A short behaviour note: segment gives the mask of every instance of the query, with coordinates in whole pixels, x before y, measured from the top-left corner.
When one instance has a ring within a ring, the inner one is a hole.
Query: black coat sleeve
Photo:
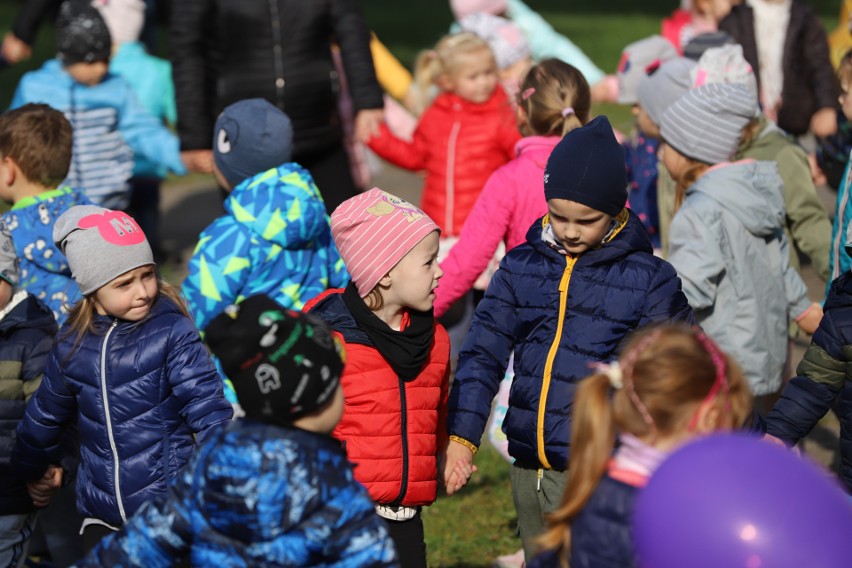
[[[347,80],[356,112],[363,109],[377,109],[383,107],[382,90],[377,81],[370,49],[370,33],[358,0],[331,0],[332,23],[337,42],[340,48]]]
[[[215,41],[213,31],[214,14],[215,8],[213,0],[181,0],[172,2],[170,31],[171,55],[177,112],[177,128],[182,150],[211,149],[215,101],[215,80],[211,49]]]
[[[37,32],[44,20],[49,15],[54,14],[62,0],[26,0],[23,4],[20,11],[14,21],[11,30],[17,38],[31,46],[34,43]]]

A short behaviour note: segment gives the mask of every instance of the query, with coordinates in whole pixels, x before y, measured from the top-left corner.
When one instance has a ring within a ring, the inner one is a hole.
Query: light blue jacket
[[[507,0],[507,11],[503,16],[512,21],[520,30],[529,44],[533,60],[537,62],[549,58],[559,59],[577,68],[583,75],[591,86],[603,79],[605,75],[580,48],[568,38],[558,32],[539,14],[526,5],[522,0]],[[462,30],[456,21],[451,27],[451,34]]]
[[[683,282],[683,289],[700,325],[723,349],[737,360],[744,372],[754,395],[770,394],[779,389],[787,353],[787,332],[789,319],[803,313],[810,305],[805,284],[789,263],[789,245],[784,233],[785,211],[781,180],[774,162],[745,161],[716,167],[703,175],[687,191],[683,204],[672,220],[670,231],[670,260]]]
[[[124,42],[110,60],[110,71],[122,77],[129,83],[141,104],[156,118],[166,125],[176,125],[177,115],[171,63],[166,60],[149,54],[141,42]],[[134,175],[164,178],[168,169],[163,165],[152,162],[140,155],[135,157]]]
[[[16,108],[28,103],[44,103],[64,113],[74,129],[74,150],[68,176],[63,184],[81,188],[94,203],[111,209],[125,209],[129,201],[128,180],[132,175],[134,156],[142,156],[178,174],[185,174],[186,170],[180,158],[178,138],[139,103],[129,83],[119,76],[109,73],[97,85],[87,86],[77,82],[65,71],[58,60],[54,59],[46,62],[40,69],[26,73],[20,80],[10,108]]]

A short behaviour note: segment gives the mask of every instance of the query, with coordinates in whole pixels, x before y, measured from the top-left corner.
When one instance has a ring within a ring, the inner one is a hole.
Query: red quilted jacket
[[[441,93],[422,115],[411,143],[394,137],[386,125],[382,125],[381,133],[370,140],[369,147],[383,158],[401,167],[415,171],[426,170],[426,178],[420,206],[442,229],[442,236],[457,236],[489,176],[499,167],[514,158],[514,145],[522,137],[517,129],[514,110],[503,89],[498,87],[488,101],[479,104],[470,102],[452,93]]]
[[[359,328],[342,300],[342,290],[327,290],[302,308],[323,319],[344,340],[346,349],[346,366],[341,380],[345,401],[343,416],[332,435],[343,442],[348,458],[355,466],[355,478],[366,487],[372,499],[379,504],[412,506],[429,505],[436,499],[438,483],[437,454],[446,447],[446,409],[448,393],[450,342],[445,329],[436,322],[434,339],[427,362],[420,374],[412,381],[402,381],[373,346],[366,334]]]

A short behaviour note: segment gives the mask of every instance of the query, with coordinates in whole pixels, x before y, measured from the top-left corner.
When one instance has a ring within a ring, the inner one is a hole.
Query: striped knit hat
[[[384,276],[413,248],[432,231],[441,231],[434,221],[419,209],[407,202],[378,188],[374,188],[345,201],[336,208],[330,217],[332,235],[341,256],[362,298],[367,296]]]
[[[659,68],[646,75],[642,76],[638,83],[637,92],[638,102],[646,112],[655,125],[659,126],[666,111],[672,104],[692,88],[692,72],[697,63],[693,61],[682,57],[678,57],[662,63]]]
[[[709,164],[715,164],[728,161],[735,153],[739,145],[743,128],[753,119],[758,116],[759,111],[754,94],[741,84],[711,83],[690,91],[672,105],[664,115],[661,126],[661,135],[664,141],[686,157]]]

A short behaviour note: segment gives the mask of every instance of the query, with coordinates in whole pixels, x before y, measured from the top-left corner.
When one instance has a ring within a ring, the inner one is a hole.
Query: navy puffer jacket
[[[570,417],[576,383],[591,373],[590,365],[614,359],[623,340],[631,332],[650,323],[669,320],[695,322],[673,266],[654,256],[650,238],[636,215],[626,209],[617,217],[617,225],[605,244],[575,257],[565,256],[542,239],[543,228],[549,223],[547,216],[537,221],[527,234],[527,242],[510,251],[502,261],[474,315],[474,319],[460,353],[458,367],[449,400],[448,428],[450,435],[478,446],[509,357],[514,349],[514,380],[511,388],[508,412],[502,425],[509,442],[509,453],[522,465],[566,471],[569,457]]]
[[[223,385],[194,325],[172,301],[161,295],[144,321],[135,323],[104,316],[95,316],[96,333],[87,333],[75,350],[76,333],[67,333],[67,324],[60,332],[59,341],[50,354],[42,383],[31,399],[17,431],[17,443],[13,457],[18,472],[30,479],[38,478],[49,464],[57,461],[61,453],[59,444],[63,428],[77,418],[81,443],[77,487],[77,507],[82,515],[119,527],[147,500],[166,491],[168,482],[189,459],[196,445],[204,442],[216,426],[229,420],[233,412],[223,393]]]
[[[784,389],[780,398],[765,419],[766,432],[792,445],[807,435],[825,414],[837,403],[835,407],[840,421],[840,447],[841,461],[840,476],[846,487],[846,491],[852,494],[852,383],[849,379],[849,366],[852,359],[852,272],[846,272],[832,282],[824,307],[824,315],[805,355],[797,368],[797,376],[790,381]]]

